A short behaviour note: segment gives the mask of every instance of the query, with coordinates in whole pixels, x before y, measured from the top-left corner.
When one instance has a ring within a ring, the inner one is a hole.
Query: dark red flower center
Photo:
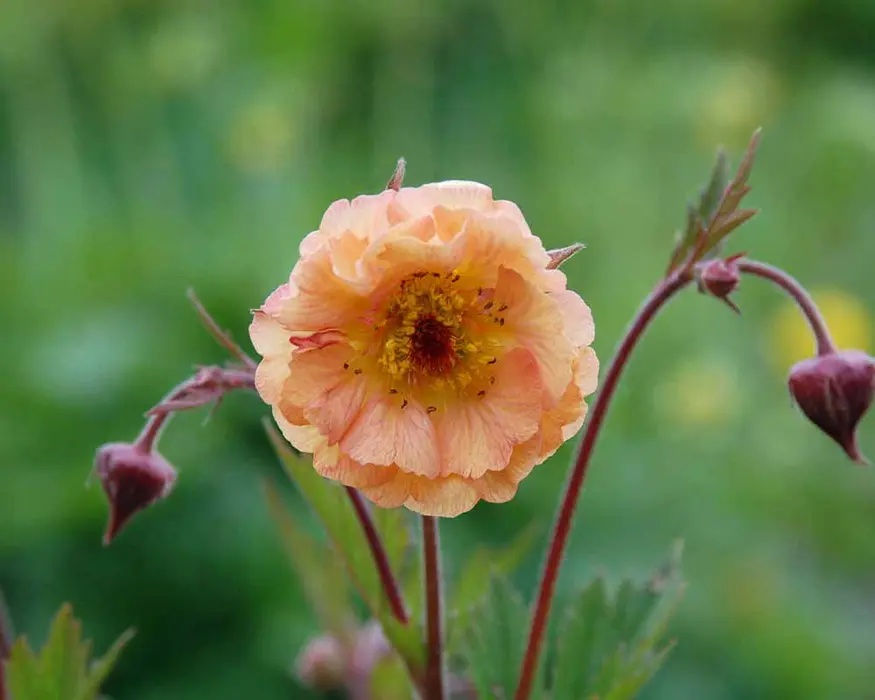
[[[431,375],[440,375],[449,372],[456,363],[456,355],[454,347],[454,337],[451,329],[439,321],[432,315],[420,317],[416,322],[414,331],[411,337],[411,361],[416,368]]]

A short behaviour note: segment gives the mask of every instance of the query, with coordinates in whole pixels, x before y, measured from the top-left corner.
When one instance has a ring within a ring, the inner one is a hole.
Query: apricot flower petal
[[[533,355],[525,349],[519,348],[510,352],[500,361],[494,388],[486,392],[485,396],[459,402],[437,413],[436,426],[442,461],[441,474],[446,475],[456,474],[465,477],[479,477],[488,471],[501,469],[506,466],[515,445],[522,443],[537,431],[541,410],[539,369]]]
[[[542,293],[515,271],[501,266],[499,270],[495,293],[496,303],[506,308],[502,319],[506,322],[505,329],[524,347],[531,351],[537,360],[543,384],[553,404],[557,401],[571,379],[571,363],[573,355],[573,348],[564,331],[563,318],[558,306],[551,296]]]
[[[341,449],[356,461],[386,466],[394,464],[402,471],[436,478],[440,470],[434,425],[421,405],[416,402],[410,402],[403,409],[398,402],[385,399],[376,399],[362,409],[358,418],[341,440]]]

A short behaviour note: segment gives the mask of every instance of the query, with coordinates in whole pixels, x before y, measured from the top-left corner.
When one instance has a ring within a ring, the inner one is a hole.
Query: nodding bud
[[[391,648],[378,622],[372,620],[340,639],[336,635],[327,634],[312,638],[298,656],[295,663],[295,673],[302,683],[310,687],[324,691],[370,687],[370,679],[377,665],[391,652]],[[350,697],[359,697],[359,693],[350,692]]]
[[[322,635],[309,641],[305,648],[301,651],[295,663],[295,673],[302,683],[309,687],[324,691],[341,689],[345,685],[347,670],[347,654],[343,646],[338,639],[330,635]]]
[[[807,417],[840,445],[852,460],[866,464],[867,460],[859,451],[856,440],[856,426],[872,402],[875,391],[875,359],[860,351],[846,350],[832,352],[799,362],[791,368],[788,383],[792,395]]]
[[[110,509],[107,527],[103,540],[106,546],[110,543],[135,513],[168,495],[176,480],[176,471],[159,453],[147,451],[130,443],[109,443],[100,447],[96,452],[95,468],[109,502]]]
[[[740,281],[740,273],[735,261],[742,256],[734,256],[726,259],[713,259],[702,264],[698,269],[698,280],[699,290],[722,300],[735,311],[740,311],[729,295],[736,290]]]

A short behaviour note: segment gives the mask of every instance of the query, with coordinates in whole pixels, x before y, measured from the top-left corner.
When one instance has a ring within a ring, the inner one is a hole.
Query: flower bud
[[[699,269],[699,287],[700,291],[707,293],[726,302],[732,309],[738,312],[738,308],[729,296],[737,287],[740,281],[740,274],[735,262],[738,256],[734,256],[726,259],[714,259],[706,262]]]
[[[856,441],[856,425],[871,403],[875,392],[875,359],[860,351],[846,350],[833,352],[799,362],[791,368],[788,384],[792,395],[807,417],[840,445],[852,460],[863,463],[868,463],[859,450]]]
[[[322,635],[311,640],[299,655],[295,663],[295,673],[302,683],[312,688],[325,691],[343,688],[346,679],[347,667],[346,655],[340,642],[332,635]]]
[[[157,452],[149,452],[130,443],[109,443],[100,447],[96,452],[95,468],[108,499],[110,508],[109,518],[103,544],[109,544],[135,513],[169,494],[176,479],[176,470]]]

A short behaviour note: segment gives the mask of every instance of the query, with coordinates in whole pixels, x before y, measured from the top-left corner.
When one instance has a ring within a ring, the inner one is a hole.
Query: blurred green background
[[[704,180],[720,142],[736,161],[754,127],[763,125],[764,137],[749,202],[763,212],[738,232],[731,247],[785,266],[818,290],[841,342],[872,350],[871,314],[875,305],[875,2],[858,0],[513,2],[307,1],[11,0],[0,5],[0,357],[0,580],[19,630],[41,644],[52,612],[69,599],[100,650],[129,624],[140,630],[105,689],[116,698],[309,698],[287,671],[297,649],[316,629],[263,506],[259,476],[281,477],[258,420],[266,410],[252,396],[230,396],[205,428],[203,412],[175,419],[161,450],[182,470],[174,496],[142,516],[107,550],[99,544],[106,510],[99,486],[86,487],[93,451],[103,441],[133,438],[144,411],[197,363],[219,363],[224,355],[200,327],[183,295],[189,284],[245,345],[249,311],[289,273],[299,241],[333,199],[381,190],[399,154],[408,157],[408,185],[440,179],[475,179],[518,203],[549,247],[582,239],[589,248],[565,266],[572,284],[594,308],[603,363],[638,302],[662,272],[686,203]],[[792,311],[772,290],[751,279],[738,294],[742,318],[691,290],[661,318],[631,365],[596,454],[561,582],[564,591],[603,568],[612,576],[642,574],[663,559],[674,537],[685,537],[688,593],[674,627],[680,642],[645,698],[872,698],[875,679],[875,484],[871,471],[853,466],[790,405],[783,379],[789,364],[811,348]],[[449,577],[473,546],[506,541],[532,522],[545,539],[571,451],[570,445],[530,476],[510,505],[485,505],[443,526]],[[541,553],[534,551],[516,581],[530,595]],[[862,424],[862,449],[875,455],[875,421]]]

